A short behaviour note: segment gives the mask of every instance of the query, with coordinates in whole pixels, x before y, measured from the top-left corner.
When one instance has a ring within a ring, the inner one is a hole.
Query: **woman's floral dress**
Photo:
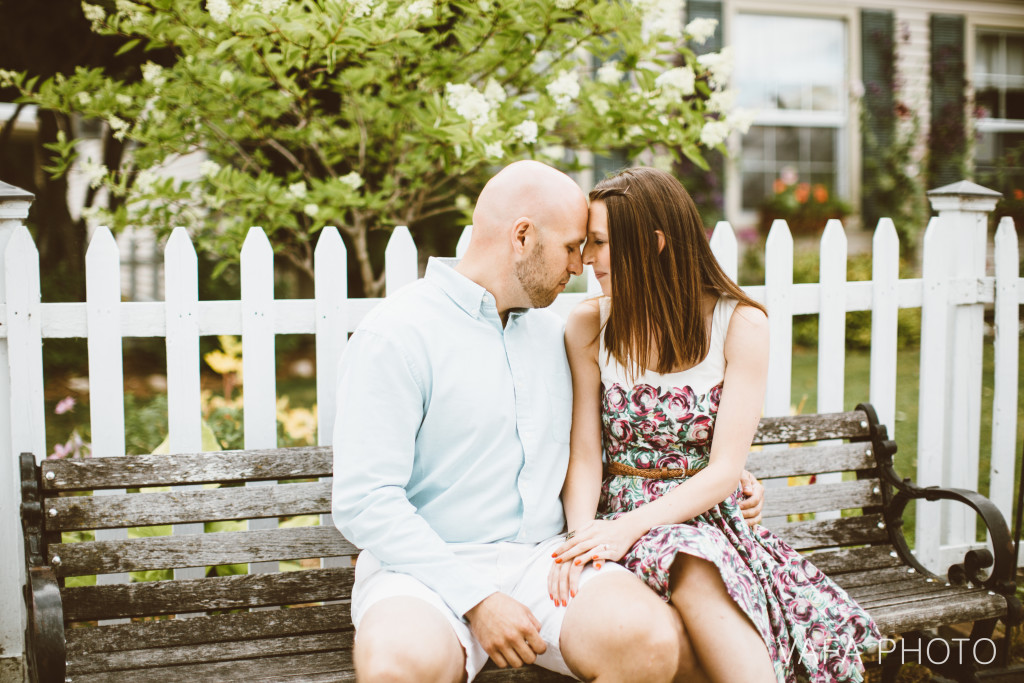
[[[740,487],[728,499],[686,523],[657,526],[637,541],[621,562],[667,600],[670,592],[669,572],[677,553],[683,552],[710,561],[718,568],[729,594],[747,615],[766,643],[779,681],[863,681],[860,655],[880,638],[874,621],[847,593],[791,547],[762,526],[752,531],[746,524],[738,507]],[[709,355],[698,365],[679,373],[661,374],[648,372],[630,383],[623,368],[606,353],[602,340],[599,356],[601,365],[603,441],[606,458],[637,468],[701,468],[707,464],[723,385],[725,362],[723,350],[726,331],[737,301],[722,298],[714,310]],[[659,497],[686,479],[658,480],[632,476],[611,476],[604,479],[599,516],[611,519]],[[609,299],[601,300],[602,318],[607,319]]]

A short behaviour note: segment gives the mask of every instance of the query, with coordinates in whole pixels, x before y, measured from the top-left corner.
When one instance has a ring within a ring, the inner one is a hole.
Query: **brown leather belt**
[[[658,468],[638,469],[619,462],[611,462],[606,464],[606,474],[618,476],[629,476],[660,480],[680,478],[691,476],[705,468],[686,469],[662,467]]]

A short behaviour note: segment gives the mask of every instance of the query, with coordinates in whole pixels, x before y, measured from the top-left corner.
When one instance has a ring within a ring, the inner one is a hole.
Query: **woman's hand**
[[[568,534],[565,542],[557,548],[553,554],[555,566],[552,570],[552,577],[557,573],[560,577],[555,586],[560,589],[553,596],[558,603],[566,591],[572,597],[575,592],[579,574],[587,562],[594,562],[597,569],[605,561],[616,561],[621,559],[646,530],[638,530],[625,516],[614,520],[594,520]],[[561,572],[556,571],[561,566]]]

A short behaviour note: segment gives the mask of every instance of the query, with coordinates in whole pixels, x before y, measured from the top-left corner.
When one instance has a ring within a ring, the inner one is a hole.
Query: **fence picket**
[[[407,226],[396,226],[388,242],[385,252],[385,294],[389,296],[405,285],[415,281],[418,276],[417,250]]]
[[[725,272],[734,282],[738,281],[738,244],[735,232],[730,223],[726,221],[719,221],[716,225],[710,239],[710,246],[719,264]]]
[[[38,462],[46,457],[45,414],[42,356],[41,315],[41,302],[38,252],[26,227],[18,226],[14,230],[4,254],[5,266],[8,349],[12,400],[10,404],[12,454],[16,457],[23,452],[33,452]]]
[[[846,329],[846,292],[848,241],[840,220],[832,219],[827,222],[820,244],[819,273],[820,285],[819,293],[820,305],[818,336],[817,392],[817,412],[842,412],[844,408]],[[817,483],[837,483],[843,481],[840,473],[818,475]],[[838,510],[816,514],[816,520],[839,518]]]
[[[118,248],[111,232],[107,227],[98,227],[94,233],[86,253],[86,300],[88,335],[88,364],[90,415],[93,457],[121,456],[125,453],[123,357],[120,317],[121,298],[120,263]],[[127,538],[127,529],[97,530],[94,535],[97,541],[123,540]],[[130,582],[128,573],[97,575],[97,585],[121,584]],[[124,489],[97,491],[97,495],[124,494]],[[127,618],[103,623],[127,623]]]
[[[769,323],[770,345],[769,370],[765,406],[765,416],[789,415],[791,410],[792,344],[793,241],[791,233],[785,220],[776,219],[769,232],[766,242],[765,275],[765,299]]]
[[[262,228],[252,227],[247,234],[241,252],[242,346],[243,377],[244,443],[245,449],[277,447],[274,309],[274,276],[272,248]],[[280,520],[276,518],[248,520],[248,529],[253,530],[276,529]],[[251,564],[250,572],[278,571],[277,562]],[[260,482],[247,485],[268,485],[273,482]]]
[[[916,483],[921,486],[943,485],[943,458],[947,436],[946,400],[948,387],[947,366],[947,334],[949,323],[949,264],[954,255],[951,227],[944,218],[932,217],[926,229],[923,240],[923,262],[922,267],[923,285],[919,387],[919,414],[928,418],[919,420]],[[942,525],[935,523],[936,515],[916,514],[915,541],[918,560],[931,569],[937,569]],[[918,505],[919,512],[925,503]]]
[[[899,279],[899,238],[891,218],[882,218],[879,222],[872,241],[872,300],[869,398],[883,424],[887,425],[890,438],[895,438],[895,407],[899,301],[898,297]]]
[[[995,364],[992,418],[990,497],[1004,513],[1012,510],[1015,475],[1018,391],[1017,381],[1020,376],[1019,359],[1020,322],[1019,263],[1019,240],[1012,218],[1003,217],[996,231],[994,247],[995,289],[994,324],[995,328],[994,357]]]
[[[336,407],[336,383],[337,365],[347,343],[347,250],[336,227],[325,227],[321,233],[314,254],[315,295],[316,307],[316,359],[318,444],[328,445],[332,444]],[[345,558],[321,558],[322,567],[345,566]],[[331,514],[322,514],[320,520],[320,525],[333,526],[333,520]],[[321,481],[331,481],[328,476]]]
[[[196,252],[185,227],[175,227],[165,246],[164,263],[167,376],[168,426],[168,453],[202,452],[202,431],[199,344],[198,267]],[[203,533],[203,523],[173,525],[172,530],[173,535]],[[201,578],[206,574],[203,567],[174,569],[174,578]],[[182,486],[175,489],[190,490],[199,486]]]
[[[460,259],[463,258],[470,244],[472,233],[472,225],[466,225],[457,243],[455,253],[455,257]]]

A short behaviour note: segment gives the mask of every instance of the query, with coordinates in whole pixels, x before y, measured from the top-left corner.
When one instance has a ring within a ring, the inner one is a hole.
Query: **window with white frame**
[[[823,186],[839,196],[849,195],[845,138],[848,121],[847,72],[847,27],[842,19],[740,13],[737,17],[733,39],[736,61],[734,81],[739,105],[755,112],[754,124],[742,139],[739,162],[742,211],[753,211],[773,193],[779,179],[789,183],[795,180]]]
[[[975,89],[975,104],[977,109],[975,159],[975,170],[978,181],[1004,191],[1024,187],[1024,31],[1010,31],[984,28],[977,31],[973,80]]]

